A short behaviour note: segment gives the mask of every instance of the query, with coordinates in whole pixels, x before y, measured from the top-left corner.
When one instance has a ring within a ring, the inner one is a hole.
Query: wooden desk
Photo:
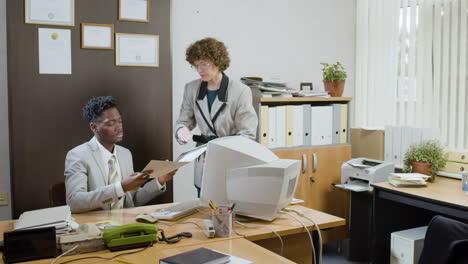
[[[389,263],[390,254],[390,233],[397,231],[427,225],[432,217],[439,214],[459,220],[464,222],[468,222],[468,196],[463,193],[460,180],[442,177],[437,177],[435,183],[428,183],[427,187],[416,188],[404,187],[395,187],[386,182],[384,183],[373,184],[374,188],[374,197],[375,223],[374,234],[373,259],[374,263]]]
[[[290,261],[268,250],[248,241],[271,241],[274,250],[279,248],[279,240],[270,230],[264,227],[251,228],[235,225],[235,229],[241,236],[234,234],[230,237],[219,237],[208,239],[199,228],[192,224],[185,222],[191,222],[202,225],[202,220],[210,218],[212,214],[208,208],[200,212],[183,218],[176,222],[160,221],[155,224],[163,230],[168,236],[185,231],[191,232],[194,236],[189,239],[182,239],[179,243],[170,245],[163,243],[156,244],[142,252],[121,258],[137,263],[153,263],[161,258],[199,247],[206,247],[218,250],[259,263],[290,263]],[[311,261],[311,251],[308,240],[306,246],[302,243],[288,243],[290,237],[299,236],[307,238],[304,228],[298,223],[285,214],[272,222],[258,221],[247,223],[247,225],[266,225],[280,234],[285,241],[287,251],[288,245],[303,248],[309,257],[298,256],[292,260],[296,262]],[[111,219],[122,224],[135,223],[135,217],[139,214],[148,213],[170,205],[155,205],[108,211],[96,211],[83,214],[72,215],[78,223],[93,222]],[[307,216],[315,221],[322,230],[345,225],[344,219],[297,205],[291,207],[303,212]],[[119,253],[106,251],[64,257],[63,261],[89,256],[98,256],[111,257]],[[14,221],[2,221],[0,225],[0,231],[3,237],[3,232],[12,230]],[[310,230],[314,230],[313,225],[305,219],[301,219]],[[80,261],[77,263],[99,263],[104,260],[90,260],[88,261]],[[50,263],[50,260],[39,260],[27,263]],[[180,223],[172,226],[167,226],[162,223],[169,224]]]

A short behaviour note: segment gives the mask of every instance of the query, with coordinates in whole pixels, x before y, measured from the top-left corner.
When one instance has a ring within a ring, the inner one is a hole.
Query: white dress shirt
[[[111,171],[110,170],[109,161],[112,155],[115,155],[116,157],[115,167],[118,175],[119,180],[120,179],[122,178],[120,166],[119,167],[117,148],[114,147],[113,151],[112,153],[105,148],[97,139],[96,137],[92,138],[94,139],[98,146],[102,159],[102,164],[101,162],[103,168],[107,168],[107,172]],[[125,195],[125,193],[122,186],[120,181],[114,184],[117,195],[119,197],[121,197]],[[159,179],[155,179],[157,186],[161,191],[165,191],[166,185],[161,185],[158,180]],[[128,176],[130,175],[126,175],[124,176]]]

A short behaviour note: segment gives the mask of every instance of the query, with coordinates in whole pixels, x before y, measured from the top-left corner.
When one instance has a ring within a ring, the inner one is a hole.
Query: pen
[[[230,209],[232,214],[232,212],[233,212],[236,205],[236,203],[234,203]]]
[[[218,209],[213,203],[210,199],[208,202],[209,202],[209,205],[211,209],[215,211],[216,215],[220,216],[218,215],[220,215],[218,211]]]

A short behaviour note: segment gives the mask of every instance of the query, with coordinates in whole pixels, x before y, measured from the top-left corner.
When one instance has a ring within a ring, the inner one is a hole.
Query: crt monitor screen
[[[286,206],[291,200],[297,185],[300,167],[300,162],[296,160],[287,160],[279,159],[272,151],[258,143],[242,136],[232,136],[209,141],[206,153],[206,159],[202,181],[201,200],[207,201],[211,200],[218,205],[230,205],[236,201],[236,213],[242,214],[271,221],[276,215],[278,210]]]

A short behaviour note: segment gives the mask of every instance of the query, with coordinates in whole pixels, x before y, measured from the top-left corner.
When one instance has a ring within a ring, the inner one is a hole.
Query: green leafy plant
[[[343,66],[340,62],[336,62],[335,64],[331,65],[327,63],[319,63],[323,66],[322,70],[323,74],[323,80],[330,81],[343,81],[347,78],[347,74],[344,67]]]
[[[404,167],[403,172],[412,172],[412,163],[414,162],[427,163],[432,164],[430,171],[431,179],[434,179],[438,171],[446,165],[447,161],[447,154],[443,150],[441,146],[439,141],[435,140],[427,140],[429,141],[424,141],[418,144],[411,145],[409,149],[406,153],[404,157]]]

